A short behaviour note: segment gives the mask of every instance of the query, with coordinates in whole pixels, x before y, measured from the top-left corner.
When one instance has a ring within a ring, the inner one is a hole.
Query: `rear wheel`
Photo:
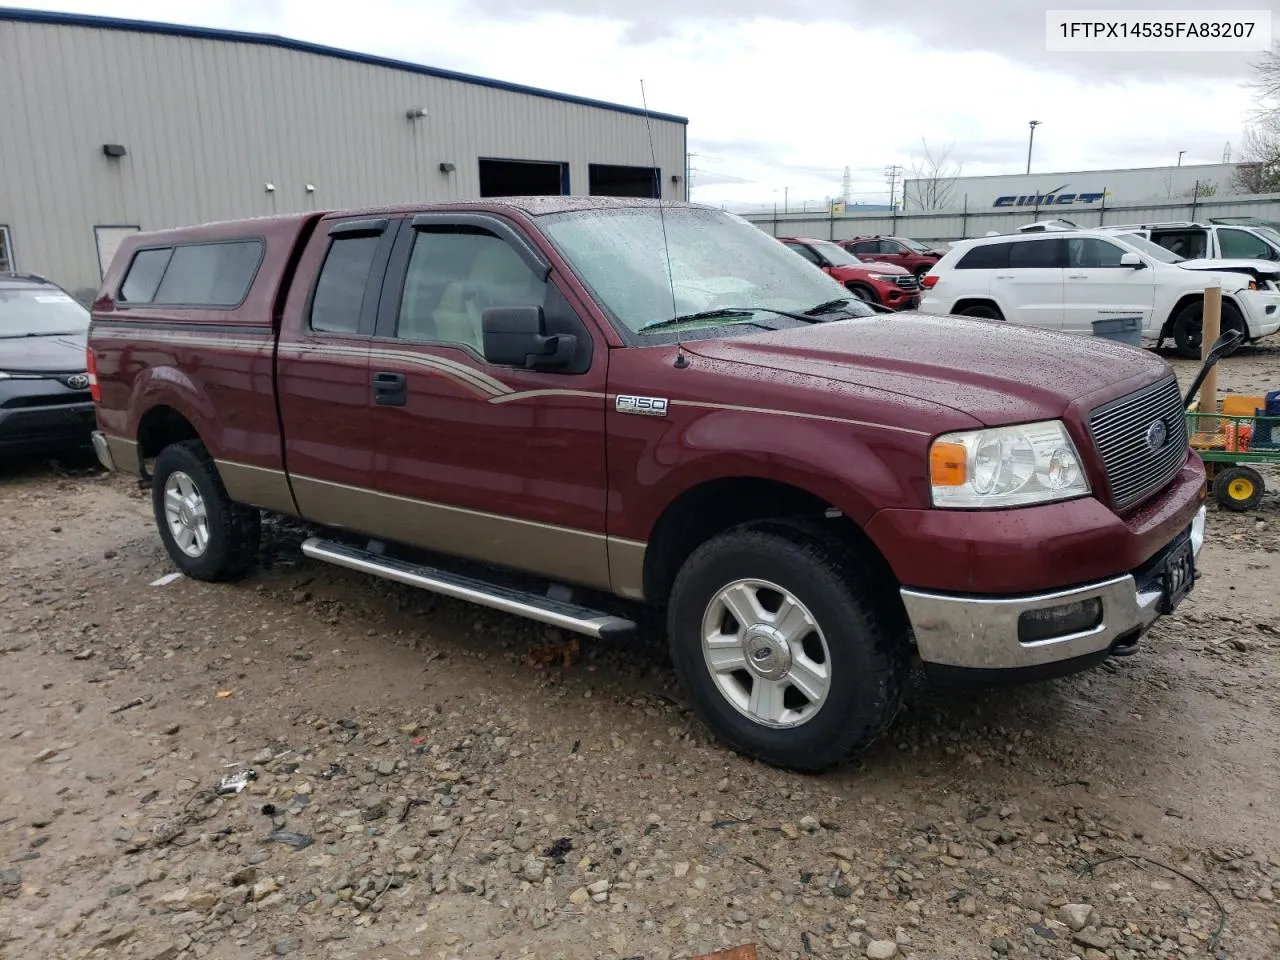
[[[957,311],[958,315],[964,316],[997,320],[1002,320],[1004,319],[998,308],[993,305],[992,304],[973,304],[965,307],[961,310]]]
[[[1181,356],[1191,359],[1200,359],[1202,355],[1203,311],[1203,301],[1193,301],[1182,308],[1175,317],[1172,330],[1177,351]],[[1239,330],[1248,335],[1247,327],[1239,310],[1234,303],[1222,302],[1221,329],[1223,333],[1233,329]],[[1243,339],[1223,355],[1228,356],[1235,352]]]
[[[1213,487],[1215,498],[1223,508],[1237,512],[1245,512],[1257,508],[1265,491],[1265,484],[1260,474],[1251,468],[1242,466],[1231,466],[1219,471],[1215,477]]]
[[[193,440],[170,445],[156,457],[152,489],[153,509],[161,538],[172,561],[187,576],[204,581],[223,581],[238,578],[247,572],[257,560],[262,526],[259,511],[233,502],[228,496],[211,458],[201,441]]]
[[[683,566],[673,589],[668,613],[671,650],[678,675],[712,731],[731,746],[774,766],[816,772],[838,765],[865,749],[883,732],[897,712],[905,679],[907,645],[904,619],[887,598],[894,596],[884,577],[837,539],[780,522],[730,530],[700,546]]]

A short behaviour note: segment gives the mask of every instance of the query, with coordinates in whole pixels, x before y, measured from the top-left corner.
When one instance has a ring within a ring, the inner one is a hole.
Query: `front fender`
[[[820,417],[789,416],[727,408],[676,418],[634,458],[634,477],[621,478],[618,489],[632,488],[622,503],[627,536],[646,542],[664,511],[684,493],[706,483],[735,478],[769,480],[798,488],[834,506],[859,525],[865,525],[878,510],[889,507],[916,508],[927,505],[927,437],[914,431],[871,425],[855,425]]]

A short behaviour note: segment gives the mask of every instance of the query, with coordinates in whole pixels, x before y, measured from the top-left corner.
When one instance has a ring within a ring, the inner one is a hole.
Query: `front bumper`
[[[90,401],[0,408],[0,452],[39,452],[73,448],[88,444],[96,421],[94,404]]]
[[[996,598],[952,595],[903,589],[901,593],[916,640],[918,652],[931,676],[945,680],[976,681],[1054,676],[1089,667],[1112,654],[1131,652],[1139,638],[1160,614],[1162,562],[1170,550],[1190,539],[1193,553],[1198,556],[1204,541],[1205,508],[1201,505],[1190,526],[1140,568],[1129,573],[1071,589],[1028,595]],[[1095,600],[1101,603],[1102,614],[1095,626],[1083,631],[1023,643],[1019,636],[1019,621],[1024,613]]]
[[[1239,291],[1234,295],[1244,309],[1250,339],[1257,339],[1275,334],[1280,331],[1280,294],[1264,291]]]

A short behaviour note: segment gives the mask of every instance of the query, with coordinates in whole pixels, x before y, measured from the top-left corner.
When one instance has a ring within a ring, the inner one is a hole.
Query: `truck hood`
[[[990,426],[1058,418],[1073,400],[1132,381],[1132,390],[1169,374],[1168,364],[1151,354],[1107,341],[1050,332],[994,321],[911,313],[839,320],[813,326],[686,343],[684,350],[707,358],[857,385],[948,407]]]
[[[36,373],[63,373],[84,371],[86,366],[86,339],[84,334],[60,334],[43,336],[0,338],[0,371]]]

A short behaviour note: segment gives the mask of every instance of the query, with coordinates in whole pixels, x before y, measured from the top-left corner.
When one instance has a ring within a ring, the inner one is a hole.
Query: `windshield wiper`
[[[757,312],[765,312],[809,323],[817,322],[814,317],[767,307],[724,307],[652,322],[640,328],[639,333],[694,321],[748,316]]]
[[[874,311],[888,313],[895,312],[890,309],[857,297],[847,297],[826,302],[804,312],[811,317],[831,312],[843,307],[848,304],[858,302]]]

